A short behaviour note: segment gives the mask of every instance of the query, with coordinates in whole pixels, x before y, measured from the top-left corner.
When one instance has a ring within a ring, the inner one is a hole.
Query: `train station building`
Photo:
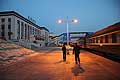
[[[40,47],[47,46],[49,38],[49,30],[47,28],[43,27],[40,26],[35,23],[29,19],[28,19],[24,17],[18,13],[14,11],[8,11],[4,12],[0,12],[0,38],[10,41],[13,41],[20,44],[21,45],[26,46],[24,47],[29,47],[30,49],[31,45],[38,46]]]

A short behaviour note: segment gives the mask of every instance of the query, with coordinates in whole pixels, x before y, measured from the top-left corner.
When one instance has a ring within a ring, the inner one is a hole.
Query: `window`
[[[5,25],[1,25],[1,29],[2,31],[1,32],[1,36],[4,37],[5,35]]]
[[[96,38],[96,43],[98,43],[98,38]]]
[[[8,18],[8,22],[11,22],[11,18]]]
[[[108,35],[106,35],[105,38],[105,43],[108,43]]]
[[[32,34],[32,26],[30,26],[30,34]]]
[[[21,39],[23,39],[24,35],[24,26],[22,25],[24,25],[22,21],[21,23]]]
[[[12,32],[8,32],[8,35],[12,35]]]
[[[17,32],[18,34],[17,39],[20,39],[20,22],[21,21],[17,20],[17,28],[18,26]]]
[[[33,32],[32,30],[33,33],[32,34],[34,35],[34,30],[35,30],[33,26]]]
[[[5,18],[3,18],[2,17],[1,22],[5,22]]]
[[[27,39],[27,25],[25,23],[25,39]]]
[[[116,34],[112,34],[112,43],[116,43],[117,41],[117,35]]]
[[[28,27],[28,41],[30,37],[30,26],[28,25],[27,29]]]
[[[5,25],[1,25],[1,29],[4,30],[5,29]]]
[[[1,36],[4,37],[5,35],[5,33],[3,32],[1,32]]]
[[[100,39],[100,43],[103,43],[103,36],[101,36]]]
[[[8,25],[8,29],[11,29],[11,25]]]
[[[8,32],[8,38],[11,39],[11,35],[14,34],[12,32]]]
[[[92,39],[89,39],[89,43],[92,43]]]

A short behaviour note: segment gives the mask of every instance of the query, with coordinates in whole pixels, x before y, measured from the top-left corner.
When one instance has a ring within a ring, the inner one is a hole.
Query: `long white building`
[[[5,12],[0,12],[0,38],[7,40],[15,41],[27,47],[30,47],[32,45],[43,47],[43,46],[47,46],[49,38],[49,30],[47,28],[38,26],[38,25],[34,23],[30,20],[22,16],[16,12],[14,11],[7,11]]]

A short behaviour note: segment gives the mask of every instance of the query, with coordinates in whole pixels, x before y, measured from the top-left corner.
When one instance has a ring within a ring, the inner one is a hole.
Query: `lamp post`
[[[68,15],[66,19],[66,20],[59,19],[58,22],[60,24],[64,22],[66,22],[67,32],[67,46],[69,46],[69,22]],[[70,22],[77,23],[78,23],[78,19],[72,19],[72,21]]]
[[[67,27],[67,46],[69,46],[69,35],[68,26],[69,28],[68,21],[68,15],[67,17],[66,23]]]
[[[66,20],[59,19],[58,21],[59,25],[61,23],[66,22],[67,32],[67,54],[69,54],[69,22],[68,15],[66,19]],[[70,22],[77,23],[78,23],[78,20],[76,19],[72,19],[72,21]]]

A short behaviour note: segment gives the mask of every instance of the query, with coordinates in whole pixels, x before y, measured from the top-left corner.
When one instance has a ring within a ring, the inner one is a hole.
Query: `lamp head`
[[[59,25],[60,24],[64,21],[60,19],[58,21]]]
[[[74,23],[78,23],[78,19],[73,19],[72,22]]]

